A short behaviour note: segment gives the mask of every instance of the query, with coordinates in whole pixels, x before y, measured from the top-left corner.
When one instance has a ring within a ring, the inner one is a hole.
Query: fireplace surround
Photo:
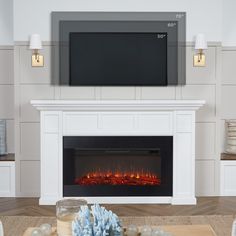
[[[41,139],[41,189],[40,204],[54,204],[63,197],[83,197],[90,203],[159,203],[182,204],[196,204],[195,191],[195,112],[206,102],[199,100],[167,100],[91,101],[62,100],[34,100],[30,103],[40,111]],[[114,166],[110,164],[105,168],[105,163],[111,160],[115,165],[115,158],[119,156],[127,159],[126,163],[136,163],[133,158],[138,158],[140,163],[135,167],[123,168]],[[161,171],[154,167],[164,166],[163,148],[167,143],[171,143],[172,149],[168,147],[166,151],[173,154],[170,162],[165,163],[166,168],[172,170],[165,173],[171,173],[167,178],[164,173],[165,167]],[[71,169],[71,175],[64,176],[64,160],[69,151],[73,154],[69,154]],[[169,183],[170,189],[159,194],[159,188],[170,178]],[[102,164],[98,169],[87,164],[92,162],[100,158]],[[148,159],[154,169],[139,168]],[[85,149],[89,139],[93,141],[93,148]],[[78,187],[78,183],[82,187],[79,192],[69,188]],[[101,144],[101,140],[105,141],[98,148],[97,141]],[[123,139],[123,144],[119,146],[119,141]],[[160,145],[161,137],[164,144]],[[86,158],[91,160],[86,163]],[[126,190],[122,194],[120,190]],[[139,178],[143,179],[140,184]],[[78,164],[81,159],[83,163]],[[132,188],[134,193],[130,194]],[[88,190],[83,192],[83,188]]]

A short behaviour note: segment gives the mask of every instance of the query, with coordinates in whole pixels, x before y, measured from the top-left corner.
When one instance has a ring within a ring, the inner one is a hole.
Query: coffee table
[[[160,228],[170,233],[174,236],[216,236],[216,235],[214,231],[210,225],[167,225],[163,226],[159,226],[158,228]],[[31,233],[34,228],[28,228],[23,235],[24,236],[31,236]],[[51,236],[56,236],[56,233],[53,233]],[[53,230],[55,231],[55,227]]]

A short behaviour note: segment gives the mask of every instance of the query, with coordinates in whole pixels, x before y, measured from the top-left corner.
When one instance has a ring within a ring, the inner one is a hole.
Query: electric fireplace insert
[[[171,136],[116,136],[97,136],[91,137],[85,136],[71,137],[65,136],[63,139],[63,197],[74,196],[155,196],[172,196],[173,178],[173,137]]]

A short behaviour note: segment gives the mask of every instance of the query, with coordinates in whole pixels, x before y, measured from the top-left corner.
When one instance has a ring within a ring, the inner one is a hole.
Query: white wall
[[[0,0],[0,45],[13,45],[13,0]]]
[[[50,13],[53,11],[187,11],[187,40],[191,41],[196,34],[200,32],[206,33],[207,37],[209,41],[221,41],[222,6],[222,0],[200,0],[196,1],[182,0],[167,0],[163,1],[153,0],[49,0],[34,1],[30,0],[14,0],[14,41],[23,41],[28,40],[28,36],[32,33],[36,32],[39,33],[44,41],[50,41]]]
[[[236,46],[236,1],[234,0],[227,0],[223,1],[223,23],[222,32],[223,36],[222,37],[224,46]]]

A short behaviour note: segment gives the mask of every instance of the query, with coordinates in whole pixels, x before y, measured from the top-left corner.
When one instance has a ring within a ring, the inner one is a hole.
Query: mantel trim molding
[[[205,104],[205,100],[32,100],[31,102],[32,106],[41,111],[59,111],[57,110],[64,111],[157,111],[180,110],[189,110],[196,111]]]

